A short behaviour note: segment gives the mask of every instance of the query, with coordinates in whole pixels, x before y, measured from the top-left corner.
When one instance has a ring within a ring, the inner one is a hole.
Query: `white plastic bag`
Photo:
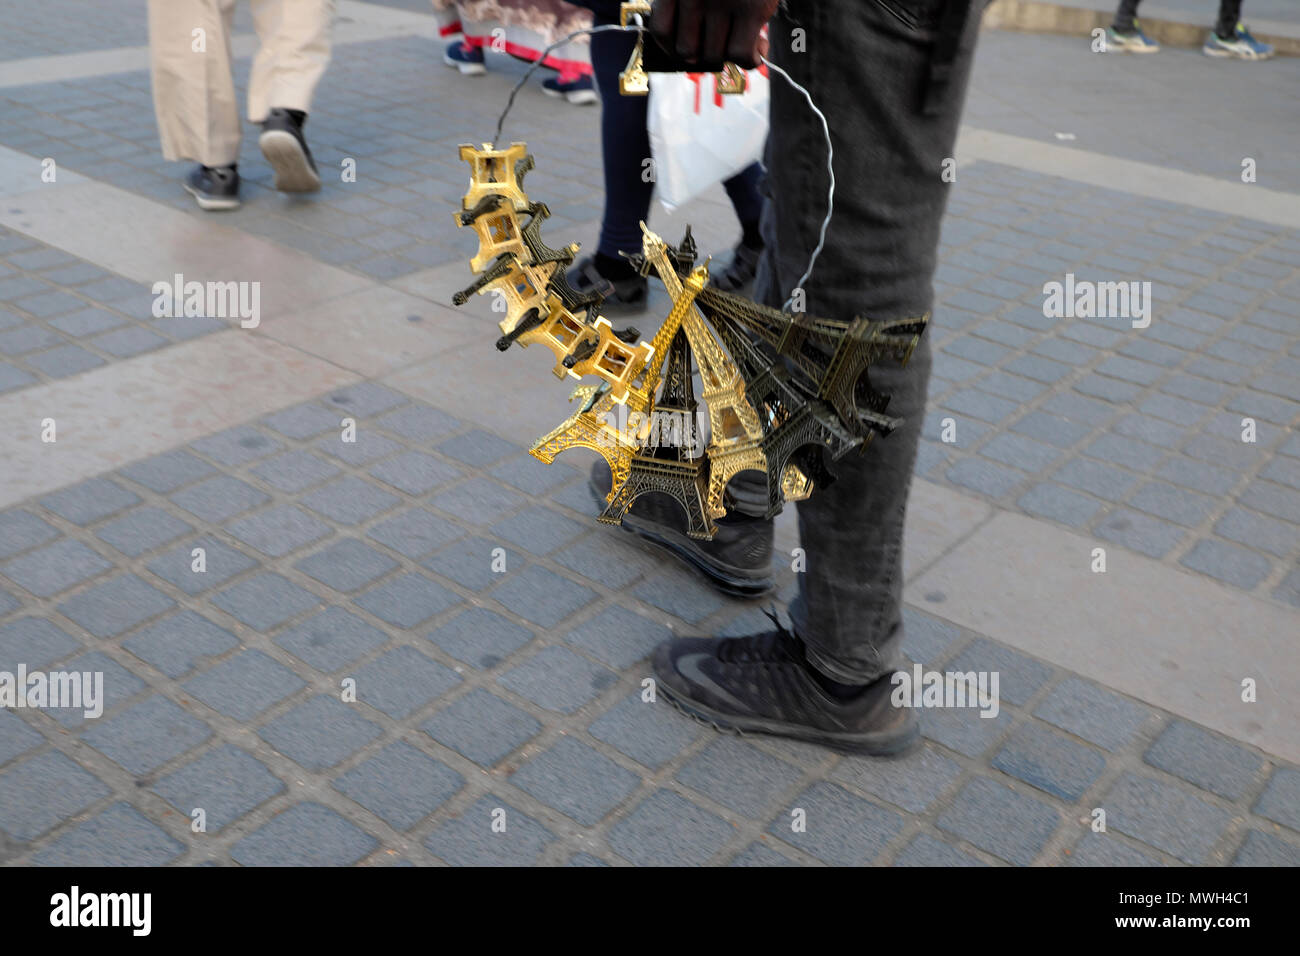
[[[651,73],[648,124],[657,195],[668,213],[762,158],[768,130],[769,82],[766,68],[745,71],[748,81],[744,94],[717,94],[715,73]]]

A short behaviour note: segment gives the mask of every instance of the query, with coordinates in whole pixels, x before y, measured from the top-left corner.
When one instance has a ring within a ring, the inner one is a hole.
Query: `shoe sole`
[[[442,59],[445,65],[457,68],[462,75],[473,76],[486,74],[486,69],[485,64],[479,63],[467,63],[456,60],[445,54]]]
[[[183,188],[193,197],[200,208],[206,211],[226,211],[238,208],[241,204],[239,198],[210,198],[203,195],[187,183],[183,183]]]
[[[665,530],[661,526],[638,518],[630,511],[623,517],[620,528],[668,551],[701,572],[718,591],[732,597],[748,599],[757,599],[769,593],[775,586],[771,578],[749,579],[727,575],[703,559],[689,544],[692,540],[688,536]],[[588,482],[588,488],[598,506],[603,510],[607,503],[604,495]]]
[[[1265,54],[1245,54],[1234,51],[1217,48],[1203,47],[1202,52],[1206,55],[1213,58],[1234,58],[1249,62],[1258,61],[1263,61],[1269,59],[1273,56],[1273,50]]]
[[[267,130],[260,135],[259,144],[262,154],[270,164],[275,174],[274,188],[280,192],[298,193],[315,192],[321,188],[321,181],[318,173],[313,167],[299,140],[292,134],[283,130]]]
[[[840,753],[884,757],[902,756],[916,748],[921,743],[920,722],[910,709],[903,724],[894,730],[856,734],[838,733],[762,718],[737,719],[734,715],[724,715],[676,693],[661,677],[658,682],[658,690],[678,711],[718,730],[742,736],[749,734],[783,737],[822,746]]]

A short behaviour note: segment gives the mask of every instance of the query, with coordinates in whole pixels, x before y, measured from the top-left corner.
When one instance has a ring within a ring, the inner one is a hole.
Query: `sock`
[[[743,234],[742,237],[742,244],[747,247],[753,250],[763,249],[764,243],[760,233],[758,220],[750,223],[742,223]]]
[[[621,281],[637,277],[638,273],[635,269],[626,259],[613,257],[597,252],[595,258],[595,265],[598,272],[605,278],[611,281]]]

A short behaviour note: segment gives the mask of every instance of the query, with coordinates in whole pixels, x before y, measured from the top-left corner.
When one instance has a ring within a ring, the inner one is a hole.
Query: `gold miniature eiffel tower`
[[[487,143],[476,149],[472,144],[462,144],[459,148],[459,157],[471,164],[471,184],[461,203],[464,209],[472,209],[484,196],[495,195],[503,197],[518,211],[527,210],[528,202],[520,181],[524,172],[531,168],[531,158],[526,155],[526,143],[514,142],[508,149],[500,150]]]
[[[608,420],[616,405],[610,396],[608,387],[603,385],[584,385],[575,389],[569,400],[581,399],[582,403],[576,412],[550,432],[536,441],[530,450],[532,455],[546,464],[552,463],[557,455],[572,448],[587,448],[601,455],[609,465],[613,479],[611,490],[606,496],[607,501],[612,499],[616,490],[627,480],[633,457],[639,452],[639,446]]]

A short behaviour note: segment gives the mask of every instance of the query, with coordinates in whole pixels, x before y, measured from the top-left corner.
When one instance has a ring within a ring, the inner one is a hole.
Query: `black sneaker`
[[[777,624],[776,630],[738,638],[677,638],[659,645],[653,656],[653,670],[661,693],[680,710],[721,730],[775,735],[817,744],[842,752],[882,756],[900,754],[912,748],[920,739],[919,722],[911,708],[893,706],[891,675],[885,675],[846,699],[837,699],[824,690],[807,661],[802,641]]]
[[[732,514],[716,520],[717,532],[712,540],[695,539],[686,535],[686,521],[680,505],[669,496],[661,493],[648,493],[637,498],[620,524],[624,529],[668,550],[704,574],[715,588],[732,597],[757,598],[770,591],[774,585],[771,568],[774,530],[772,522],[765,519]],[[604,460],[594,463],[588,486],[601,509],[605,506],[611,478]]]
[[[262,125],[263,131],[259,138],[259,145],[264,156],[273,168],[275,175],[274,188],[280,191],[293,193],[318,191],[321,187],[321,180],[301,129],[306,117],[304,113],[273,107]]]
[[[596,267],[594,256],[586,256],[578,261],[567,274],[568,283],[579,293],[599,292],[605,297],[599,311],[615,314],[641,312],[648,307],[648,280],[639,274],[623,280],[611,280],[604,277]]]
[[[762,247],[754,248],[741,243],[737,244],[733,250],[729,260],[718,264],[715,268],[711,268],[709,284],[723,291],[738,294],[747,294],[756,276],[758,264],[762,253]]]
[[[211,211],[236,209],[240,206],[239,193],[240,179],[235,165],[215,167],[200,166],[195,167],[186,177],[182,184],[184,189],[191,194],[202,209]]]

